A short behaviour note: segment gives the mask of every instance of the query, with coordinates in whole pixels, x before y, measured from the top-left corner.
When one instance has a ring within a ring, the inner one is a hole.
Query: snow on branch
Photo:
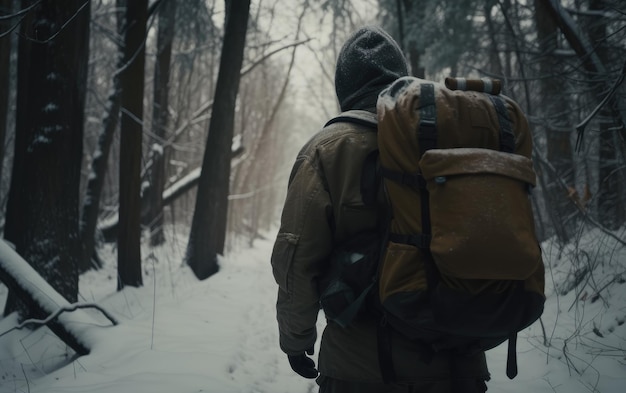
[[[0,337],[1,337],[15,330],[20,330],[26,327],[33,326],[43,326],[56,319],[62,312],[71,312],[79,309],[92,308],[96,309],[102,313],[114,326],[118,325],[117,319],[115,318],[104,309],[98,305],[93,303],[78,303],[63,307],[62,307],[44,319],[37,319],[33,318],[25,320],[19,324],[4,332],[0,333]]]
[[[44,320],[46,325],[62,340],[79,355],[84,355],[89,353],[93,343],[91,331],[96,328],[101,328],[100,320],[80,309],[88,306],[72,305],[60,294],[27,262],[4,240],[0,240],[0,278],[15,295],[28,305],[32,312],[36,315],[51,315]],[[111,322],[115,321],[107,312],[102,312]],[[32,320],[25,323],[37,323]],[[63,311],[74,311],[68,314]]]

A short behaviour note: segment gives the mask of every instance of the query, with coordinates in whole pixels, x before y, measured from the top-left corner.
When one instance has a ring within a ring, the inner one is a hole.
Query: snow
[[[144,286],[116,292],[116,260],[114,247],[103,250],[104,268],[81,275],[80,287],[83,302],[96,302],[115,316],[120,323],[117,327],[105,322],[89,329],[89,341],[93,343],[91,354],[75,359],[72,352],[45,327],[36,331],[16,330],[2,334],[16,325],[15,314],[0,320],[0,393],[17,392],[85,392],[98,393],[131,392],[169,393],[174,392],[239,392],[270,393],[318,391],[315,382],[300,377],[291,370],[285,356],[279,349],[275,313],[276,289],[269,262],[275,233],[266,234],[264,239],[255,241],[253,248],[240,250],[220,259],[221,272],[203,281],[197,281],[189,269],[181,264],[187,238],[183,230],[169,230],[167,247],[152,250],[144,249]],[[505,376],[506,344],[487,352],[492,379],[488,384],[490,392],[506,391],[512,393],[532,392],[601,393],[623,392],[626,385],[626,285],[620,277],[626,257],[624,247],[600,233],[592,231],[579,239],[576,247],[559,248],[552,242],[543,243],[544,255],[549,266],[547,273],[548,300],[542,321],[550,345],[545,347],[541,323],[536,323],[521,333],[518,342],[519,375],[511,381]],[[572,269],[579,266],[595,265],[594,271],[576,286],[568,285]],[[0,287],[0,305],[7,291]],[[556,287],[552,281],[563,283]]]
[[[59,294],[27,263],[20,257],[8,243],[0,240],[0,262],[3,271],[7,272],[19,282],[20,287],[24,288],[42,307],[46,313],[51,314],[61,308],[65,308],[71,305]],[[80,310],[77,311],[69,313],[61,313],[58,318],[73,336],[80,340],[89,336],[89,330],[95,323],[99,323],[100,320]],[[78,342],[83,348],[90,348],[90,342]],[[0,334],[8,329],[0,328]],[[50,263],[54,265],[54,260]]]
[[[201,173],[201,166],[192,170],[182,178],[177,180],[171,187],[164,191],[163,196],[164,199],[167,198],[176,193],[182,188],[187,186],[191,182],[196,181],[199,177]]]
[[[45,113],[49,113],[57,111],[59,108],[59,106],[55,103],[51,102],[44,106],[43,111]]]
[[[160,155],[158,156],[163,156],[164,152],[163,147],[163,145],[158,143],[153,143],[152,146],[151,151],[154,153]]]

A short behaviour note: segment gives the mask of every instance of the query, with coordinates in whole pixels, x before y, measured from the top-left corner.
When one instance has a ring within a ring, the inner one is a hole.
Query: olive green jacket
[[[364,206],[360,189],[362,165],[366,157],[377,148],[377,134],[374,128],[346,122],[326,126],[304,146],[298,155],[291,174],[279,232],[274,247],[271,261],[274,275],[278,286],[277,316],[281,349],[288,354],[299,354],[315,345],[317,337],[316,324],[320,309],[317,282],[328,269],[328,259],[334,245],[339,244],[358,232],[377,228],[377,208]],[[320,374],[338,379],[358,381],[381,381],[377,344],[377,320],[364,318],[356,321],[345,329],[329,320],[324,330],[318,362]],[[418,346],[395,333],[392,337],[393,365],[399,381],[421,381],[449,379],[453,368],[456,376],[489,379],[484,354],[469,358],[455,358],[452,363],[449,355],[439,355],[427,363],[421,362]],[[359,116],[374,119],[376,115],[363,111],[352,111]]]

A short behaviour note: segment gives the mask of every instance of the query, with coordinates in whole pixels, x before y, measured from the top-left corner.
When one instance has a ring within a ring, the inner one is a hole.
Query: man
[[[484,392],[489,375],[483,353],[473,357],[460,357],[442,352],[426,359],[419,343],[412,342],[397,333],[390,335],[391,363],[395,376],[394,382],[384,383],[379,358],[377,331],[379,318],[358,318],[345,328],[329,320],[322,337],[319,359],[319,375],[311,356],[317,338],[316,323],[319,311],[318,281],[328,270],[328,259],[334,247],[360,232],[377,229],[378,210],[365,204],[361,194],[361,171],[366,157],[377,148],[376,128],[352,122],[338,122],[326,127],[312,138],[299,153],[292,171],[280,228],[273,251],[272,262],[274,276],[279,286],[277,308],[281,350],[285,352],[294,371],[306,378],[317,378],[321,393],[427,392],[442,393],[461,392],[465,393]],[[342,111],[360,110],[360,116],[375,119],[376,103],[379,92],[398,78],[408,74],[406,61],[397,43],[381,28],[365,27],[353,34],[345,43],[338,57],[335,76],[336,93]]]

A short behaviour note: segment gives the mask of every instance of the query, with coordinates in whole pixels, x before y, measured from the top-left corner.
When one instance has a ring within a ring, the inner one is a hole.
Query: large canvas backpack
[[[536,181],[531,159],[532,141],[526,118],[516,103],[507,97],[480,92],[448,89],[444,85],[407,76],[398,80],[380,94],[377,107],[380,163],[391,212],[387,245],[381,258],[378,275],[379,299],[389,324],[407,337],[423,341],[431,351],[449,350],[462,352],[485,351],[509,340],[508,377],[516,376],[515,343],[517,333],[539,318],[544,304],[544,266],[535,232],[533,215],[529,194]]]

